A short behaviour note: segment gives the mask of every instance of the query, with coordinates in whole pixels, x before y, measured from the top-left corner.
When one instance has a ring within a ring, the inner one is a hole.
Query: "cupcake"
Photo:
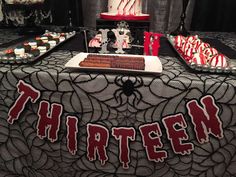
[[[24,43],[23,46],[25,50],[25,53],[29,53],[31,51],[31,47],[28,43]]]
[[[41,53],[45,53],[47,50],[46,46],[42,46],[44,45],[40,46],[39,45],[38,49],[40,52]]]
[[[48,37],[46,36],[42,36],[41,39],[44,43],[47,43],[48,41]]]
[[[56,41],[54,40],[49,40],[48,43],[49,44],[51,48],[56,46]]]
[[[30,45],[32,49],[36,49],[37,47],[37,42],[35,41],[30,41],[28,44]]]
[[[60,36],[59,39],[60,43],[61,42],[65,41],[66,38],[64,36]]]
[[[9,62],[9,58],[5,55],[1,56],[1,62],[4,63],[8,63]]]
[[[14,50],[14,54],[15,52],[16,57],[23,57],[25,53],[25,49],[21,46],[16,47]]]

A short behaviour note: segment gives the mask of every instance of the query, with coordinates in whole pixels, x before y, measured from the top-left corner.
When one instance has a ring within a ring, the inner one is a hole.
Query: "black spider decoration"
[[[142,99],[142,95],[138,90],[137,88],[139,88],[143,86],[143,80],[139,77],[131,77],[133,78],[126,76],[117,76],[115,79],[115,84],[120,87],[114,92],[114,96],[117,102],[119,101],[122,105],[122,97],[123,93],[126,97],[134,96],[133,99],[133,105],[135,105],[135,101],[137,101],[137,105]]]

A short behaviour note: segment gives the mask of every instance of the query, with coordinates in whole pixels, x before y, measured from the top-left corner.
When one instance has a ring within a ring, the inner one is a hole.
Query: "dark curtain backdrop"
[[[72,20],[72,24],[75,26],[82,26],[83,24],[82,0],[45,0],[44,4],[39,6],[14,6],[16,7],[11,6],[10,10],[4,2],[4,0],[0,0],[0,22],[2,21],[6,23],[6,14],[14,19],[20,18],[19,17],[19,15],[24,14],[23,16],[26,16],[32,12],[38,11],[42,11],[45,14],[49,12],[51,12],[51,16],[50,18],[46,18],[41,21],[41,24],[49,24],[61,26],[65,26],[69,25],[70,19]],[[21,25],[25,25],[23,24],[17,24],[17,22],[15,22],[15,26]],[[39,17],[42,13],[38,13]],[[32,16],[29,20],[33,20]],[[9,25],[11,24],[7,24],[5,25]]]
[[[193,16],[191,28],[192,30],[203,31],[217,31],[236,32],[236,0],[196,0]]]
[[[82,4],[82,0],[48,0],[50,5],[53,19],[52,24],[55,25],[64,26],[69,25],[70,19],[71,17],[72,24],[75,26],[83,26],[83,19]],[[71,13],[68,12],[70,11]]]

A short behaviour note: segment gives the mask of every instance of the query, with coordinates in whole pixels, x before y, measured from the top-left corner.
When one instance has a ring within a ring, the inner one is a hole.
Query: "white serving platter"
[[[163,67],[162,69],[162,64],[160,60],[157,56],[153,56],[135,55],[131,55],[121,54],[123,55],[117,54],[98,54],[101,55],[106,55],[117,56],[121,56],[140,57],[144,57],[145,63],[145,69],[143,70],[124,69],[122,68],[109,68],[87,67],[83,67],[79,66],[79,63],[85,59],[89,53],[79,53],[68,61],[65,65],[66,68],[72,69],[85,70],[96,71],[100,71],[119,72],[132,72],[143,73],[158,74],[162,73]]]

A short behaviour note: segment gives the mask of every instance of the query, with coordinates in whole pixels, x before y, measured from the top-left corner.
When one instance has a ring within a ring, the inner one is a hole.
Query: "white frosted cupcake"
[[[63,36],[62,35],[59,39],[60,43],[61,42],[65,41],[66,38]]]
[[[30,45],[32,49],[36,49],[37,47],[37,42],[33,41],[30,41],[28,44]]]
[[[46,46],[39,46],[38,48],[40,52],[41,53],[45,53],[47,50]]]
[[[56,41],[54,40],[49,40],[48,43],[49,43],[51,48],[56,46]]]
[[[14,54],[15,52],[16,57],[23,57],[25,54],[25,49],[20,47],[19,49],[18,47],[14,49]]]
[[[42,39],[41,40],[45,43],[49,42],[48,41],[48,37],[44,36],[40,38]]]

